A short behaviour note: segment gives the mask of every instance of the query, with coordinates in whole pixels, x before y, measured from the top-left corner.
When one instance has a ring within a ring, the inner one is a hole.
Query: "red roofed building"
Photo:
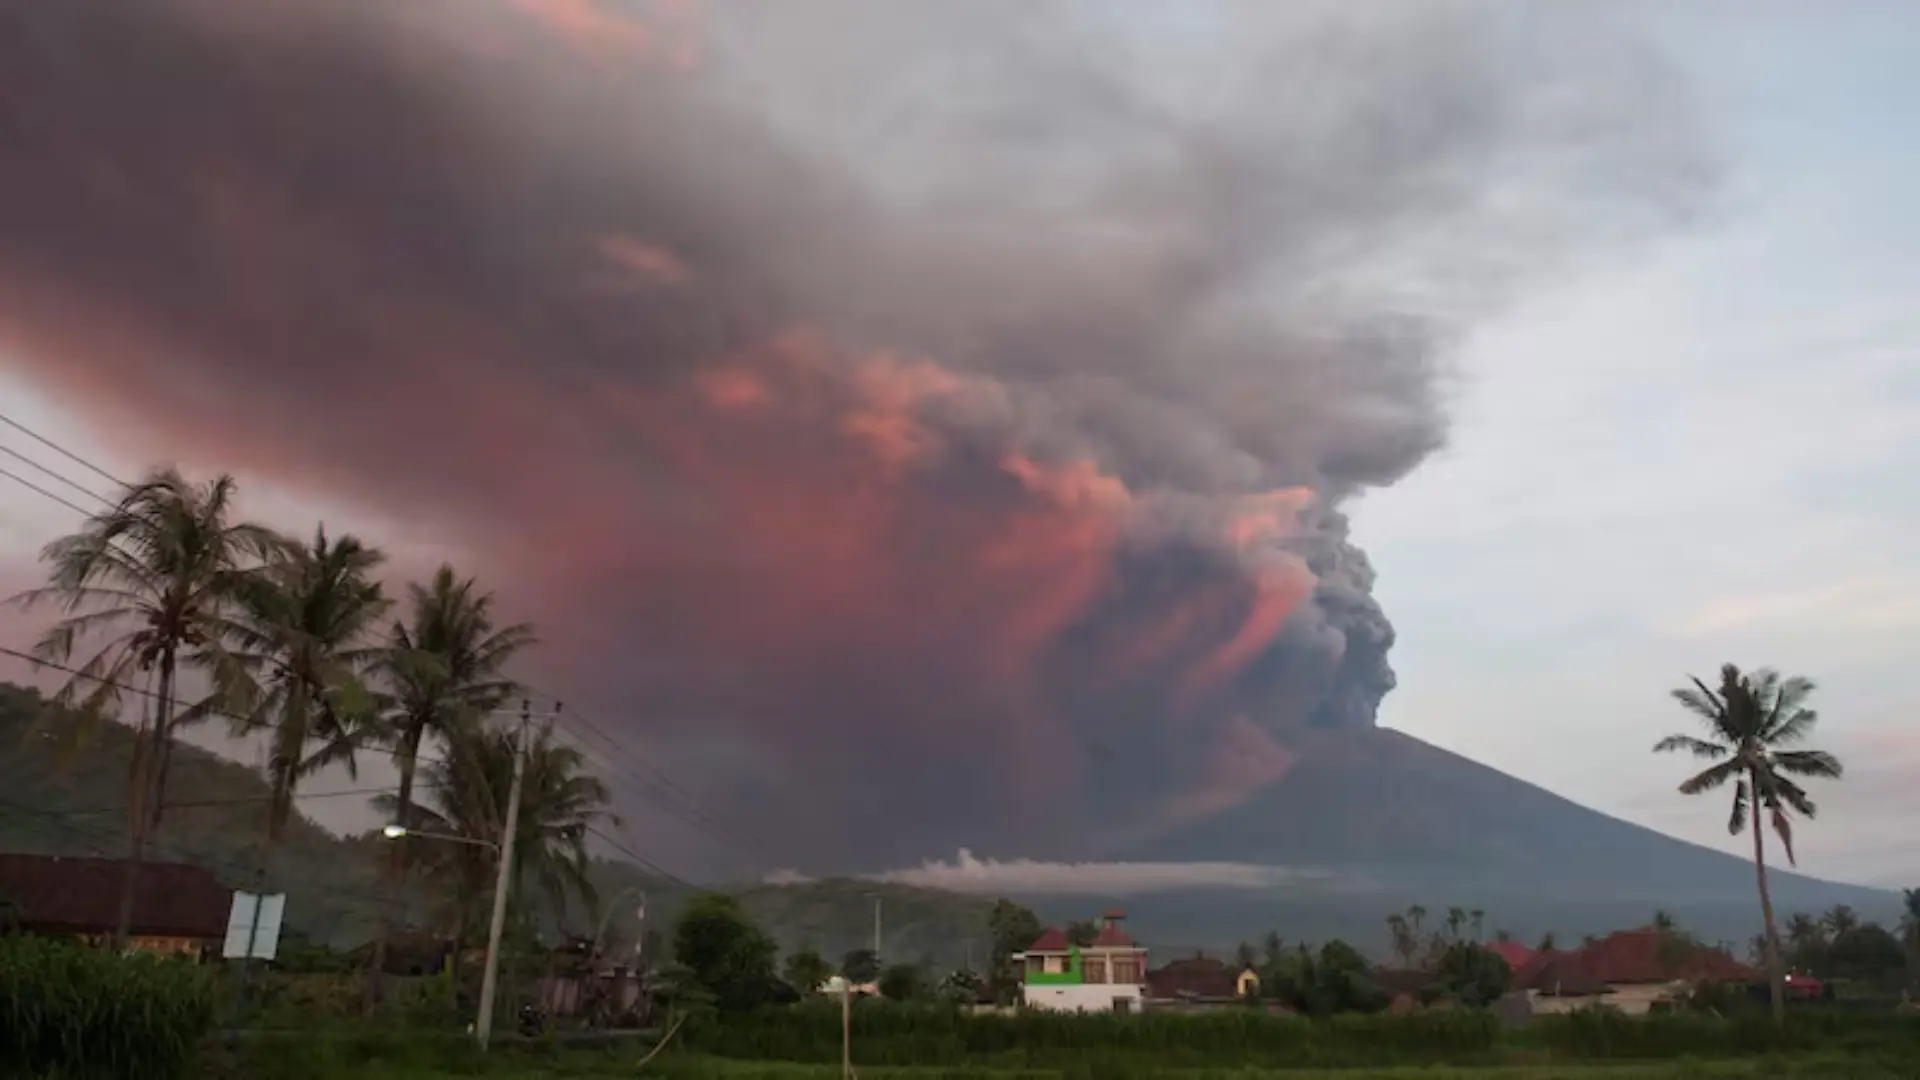
[[[1701,982],[1747,982],[1755,977],[1755,972],[1718,948],[1695,944],[1684,938],[1652,928],[1616,932],[1571,952],[1544,951],[1535,953],[1515,971],[1512,989],[1528,991],[1538,1012],[1563,1012],[1600,1003],[1630,1014],[1646,1013],[1655,1001],[1670,998]]]
[[[1094,939],[1084,948],[1074,945],[1060,928],[1047,927],[1025,952],[1012,957],[1022,971],[1022,999],[1028,1006],[1064,1011],[1135,1011],[1146,998],[1146,951],[1119,928],[1122,912],[1110,911],[1104,915]]]
[[[0,898],[10,902],[19,928],[27,932],[110,942],[115,929],[126,864],[118,859],[0,854]],[[138,876],[129,946],[137,950],[198,956],[219,947],[226,935],[233,893],[205,870],[185,864],[152,862],[143,864]]]

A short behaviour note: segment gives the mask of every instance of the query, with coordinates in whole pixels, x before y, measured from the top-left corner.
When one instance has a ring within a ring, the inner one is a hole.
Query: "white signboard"
[[[284,894],[259,895],[243,892],[234,892],[223,953],[226,959],[248,958],[251,940],[251,958],[269,960],[276,958],[286,899]]]

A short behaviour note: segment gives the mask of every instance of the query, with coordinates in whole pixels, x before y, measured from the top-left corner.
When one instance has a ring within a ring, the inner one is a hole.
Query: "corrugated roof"
[[[0,854],[0,891],[16,904],[21,924],[28,929],[62,933],[111,933],[116,924],[126,865],[119,859]],[[149,862],[142,864],[137,881],[132,933],[139,936],[189,937],[214,940],[225,938],[233,893],[202,868],[179,863]]]

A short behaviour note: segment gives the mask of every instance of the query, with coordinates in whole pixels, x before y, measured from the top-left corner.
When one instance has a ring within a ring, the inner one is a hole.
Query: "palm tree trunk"
[[[1776,1024],[1784,1023],[1784,995],[1781,953],[1768,884],[1763,847],[1763,827],[1760,819],[1757,777],[1750,776],[1749,783],[1752,794],[1750,825],[1753,835],[1756,876],[1764,923],[1765,957],[1772,1012]]]
[[[376,985],[383,983],[386,960],[391,941],[397,934],[406,873],[406,838],[393,841],[388,854],[386,900],[379,937],[374,950],[372,975]],[[414,782],[419,748],[424,734],[424,727],[410,725],[403,735],[396,759],[400,774],[396,800],[395,823],[406,827],[411,824]]]
[[[128,946],[134,917],[140,869],[144,861],[149,833],[158,824],[160,803],[164,796],[163,750],[168,740],[172,713],[175,666],[173,650],[167,648],[161,655],[158,692],[152,729],[143,733],[144,748],[137,741],[130,799],[130,845],[124,871],[114,933],[115,951],[124,951]]]

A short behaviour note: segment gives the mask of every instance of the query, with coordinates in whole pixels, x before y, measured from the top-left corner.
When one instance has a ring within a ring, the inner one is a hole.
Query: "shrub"
[[[34,937],[0,937],[0,1074],[106,1080],[128,1077],[161,1079],[183,1075],[214,1017],[214,981],[208,972],[182,960],[137,955],[124,957],[105,950]]]

